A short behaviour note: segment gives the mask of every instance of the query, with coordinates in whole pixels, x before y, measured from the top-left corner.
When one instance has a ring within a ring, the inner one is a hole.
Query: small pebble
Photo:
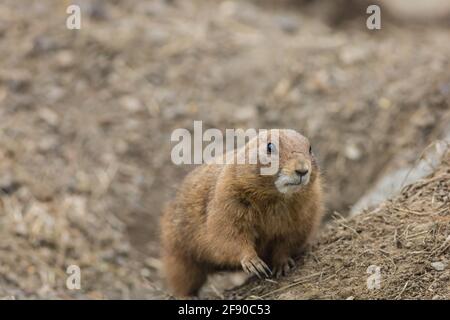
[[[299,28],[298,18],[297,20],[295,17],[285,16],[280,16],[278,17],[277,17],[276,21],[278,25],[282,31],[288,34],[293,34],[297,32]]]
[[[132,112],[137,112],[141,110],[142,109],[142,105],[140,101],[138,99],[131,96],[125,96],[121,98],[119,102],[127,111]]]
[[[445,270],[446,265],[442,262],[434,262],[432,263],[431,264],[431,265],[434,269],[438,271],[442,271]]]
[[[345,148],[345,156],[349,159],[355,161],[360,159],[362,155],[362,154],[360,150],[356,145],[357,144],[350,143],[352,144],[348,144]]]

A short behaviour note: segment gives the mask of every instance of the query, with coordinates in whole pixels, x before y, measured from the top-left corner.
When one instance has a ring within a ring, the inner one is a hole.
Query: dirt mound
[[[400,196],[384,203],[373,211],[348,219],[336,216],[319,238],[318,244],[299,261],[297,269],[290,276],[277,280],[253,281],[233,291],[227,292],[226,298],[267,299],[450,299],[450,153],[442,165],[433,175],[404,188]],[[377,268],[381,277],[378,287],[372,280]],[[368,289],[368,279],[370,284],[372,289]]]

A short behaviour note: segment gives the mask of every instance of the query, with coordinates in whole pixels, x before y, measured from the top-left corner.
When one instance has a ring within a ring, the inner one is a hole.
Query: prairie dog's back
[[[188,174],[179,188],[175,199],[170,204],[162,218],[162,232],[163,242],[168,245],[183,250],[188,249],[192,250],[198,248],[198,244],[206,226],[207,212],[207,208],[208,204],[214,196],[214,193],[218,178],[222,170],[223,165],[202,165]]]

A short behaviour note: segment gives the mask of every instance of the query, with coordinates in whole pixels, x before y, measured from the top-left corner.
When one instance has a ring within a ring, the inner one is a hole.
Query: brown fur
[[[259,174],[260,165],[203,165],[197,168],[186,177],[174,201],[169,204],[162,217],[162,252],[165,274],[170,290],[177,296],[195,296],[206,280],[208,274],[218,270],[234,270],[242,268],[249,273],[264,275],[266,261],[275,273],[284,275],[292,266],[292,256],[299,252],[313,237],[321,221],[323,210],[322,190],[319,169],[313,155],[309,153],[309,140],[293,130],[280,130],[280,137],[278,149],[280,162],[278,175],[264,176]],[[310,179],[308,184],[290,194],[281,193],[274,184],[280,171],[291,176],[295,170],[309,168],[310,172]]]

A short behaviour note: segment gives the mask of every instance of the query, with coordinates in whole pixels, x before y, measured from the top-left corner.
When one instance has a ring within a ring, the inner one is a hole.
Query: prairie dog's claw
[[[282,263],[275,266],[274,269],[274,273],[276,278],[287,275],[294,267],[295,266],[295,262],[292,258],[288,258],[287,260]]]
[[[272,273],[272,272],[265,262],[258,257],[257,256],[255,257],[242,259],[241,264],[244,271],[248,274],[252,274],[256,275],[260,279],[264,277],[269,278]]]

